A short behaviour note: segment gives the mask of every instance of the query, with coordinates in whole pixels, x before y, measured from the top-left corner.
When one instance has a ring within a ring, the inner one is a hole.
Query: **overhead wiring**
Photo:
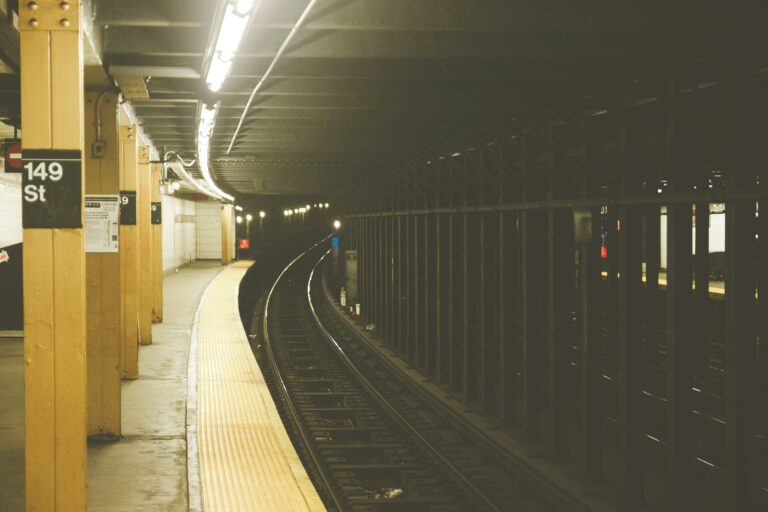
[[[318,0],[310,0],[299,18],[278,50],[275,56],[266,71],[253,89],[243,110],[235,131],[233,135],[226,153],[230,154],[234,146],[235,141],[242,127],[246,116],[249,111],[255,97],[259,92],[265,82],[269,77],[274,68],[286,50],[295,35],[304,23],[317,1]]]

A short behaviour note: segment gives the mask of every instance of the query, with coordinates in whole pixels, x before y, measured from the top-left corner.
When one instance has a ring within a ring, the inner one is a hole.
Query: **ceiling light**
[[[233,61],[258,4],[253,0],[237,0],[227,4],[218,32],[213,55],[206,77],[206,83],[211,91],[216,92],[220,90],[231,69]]]
[[[266,213],[265,211],[264,211],[260,211],[259,213],[259,217],[263,219],[264,217],[265,219]]]
[[[235,210],[239,211],[243,211],[243,210],[242,206],[238,205],[235,205]]]
[[[334,219],[333,226],[335,230],[339,230],[341,227],[341,223],[339,220],[335,220]]]
[[[238,224],[242,223],[242,217],[238,215],[237,217],[236,215],[236,221]]]
[[[211,189],[222,199],[229,201],[233,201],[234,197],[226,193],[218,187],[212,179],[210,167],[210,140],[218,107],[218,104],[211,106],[203,105],[200,112],[200,121],[198,131],[197,150],[199,167],[204,179]]]
[[[254,218],[253,217],[251,214],[247,214],[246,217],[247,220],[250,221]]]

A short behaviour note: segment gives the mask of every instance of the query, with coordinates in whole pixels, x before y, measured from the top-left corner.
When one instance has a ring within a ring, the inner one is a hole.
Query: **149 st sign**
[[[82,200],[81,153],[77,150],[48,150],[24,149],[23,154],[22,185],[23,211],[23,225],[24,229],[35,228],[82,228]]]

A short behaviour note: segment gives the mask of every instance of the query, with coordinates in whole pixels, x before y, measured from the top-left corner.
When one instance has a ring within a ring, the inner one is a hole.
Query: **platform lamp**
[[[263,243],[263,225],[264,219],[266,216],[266,212],[262,210],[260,211],[259,212],[259,241],[260,247]]]
[[[250,213],[246,215],[246,237],[250,242],[250,223],[253,219],[253,217]]]

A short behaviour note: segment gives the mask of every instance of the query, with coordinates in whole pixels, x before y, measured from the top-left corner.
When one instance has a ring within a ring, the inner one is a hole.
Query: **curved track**
[[[273,285],[264,304],[263,332],[266,363],[287,424],[294,434],[294,440],[328,506],[336,510],[367,511],[392,510],[412,511],[525,510],[552,510],[542,499],[532,495],[510,474],[491,462],[476,449],[457,437],[454,428],[435,419],[421,403],[357,347],[347,344],[348,338],[330,318],[327,309],[334,307],[326,301],[317,269],[327,251],[322,241],[301,254],[284,269]]]

